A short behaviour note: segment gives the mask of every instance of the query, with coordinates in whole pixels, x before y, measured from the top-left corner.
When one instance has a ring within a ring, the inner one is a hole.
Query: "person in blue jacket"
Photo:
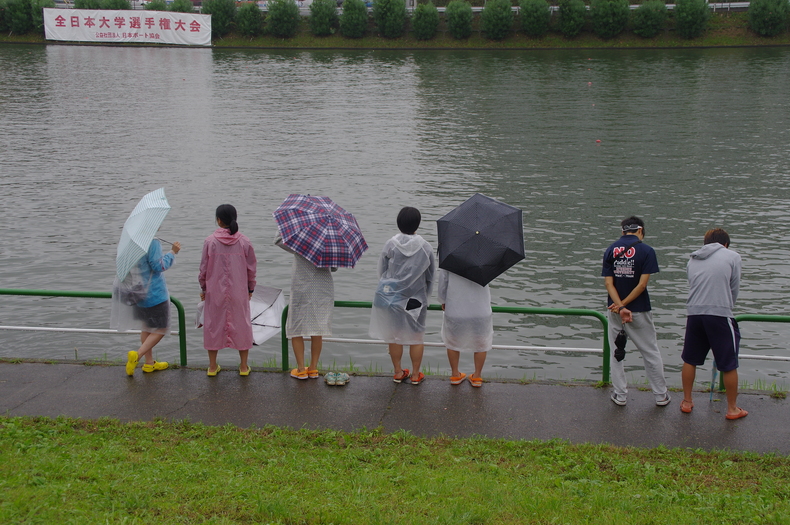
[[[163,255],[160,240],[153,239],[146,256],[142,257],[133,270],[138,274],[134,277],[142,283],[145,289],[144,298],[131,306],[134,319],[141,323],[141,345],[137,351],[129,351],[127,357],[126,371],[129,376],[133,375],[139,359],[144,359],[143,372],[148,373],[166,369],[170,365],[166,362],[157,362],[153,357],[153,348],[164,336],[170,329],[170,308],[169,295],[163,273],[175,263],[175,256],[180,250],[181,246],[179,242],[173,243],[171,251]]]

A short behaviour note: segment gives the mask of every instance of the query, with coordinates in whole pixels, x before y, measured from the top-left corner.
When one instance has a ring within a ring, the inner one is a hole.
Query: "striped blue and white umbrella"
[[[123,280],[134,266],[148,251],[150,245],[170,208],[164,193],[164,187],[145,195],[131,213],[124,225],[117,251],[116,264],[116,271],[119,279]]]

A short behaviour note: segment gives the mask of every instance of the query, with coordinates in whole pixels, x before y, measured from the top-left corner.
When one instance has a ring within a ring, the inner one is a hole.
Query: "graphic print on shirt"
[[[635,278],[635,262],[633,259],[636,253],[636,248],[632,246],[628,248],[626,252],[626,246],[618,246],[613,249],[613,258],[614,256],[613,268],[614,276],[624,278]],[[623,255],[624,250],[625,254]]]

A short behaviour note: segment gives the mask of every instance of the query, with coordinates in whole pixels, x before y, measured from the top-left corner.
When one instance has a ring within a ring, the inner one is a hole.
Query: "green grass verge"
[[[768,455],[659,448],[647,450],[600,445],[574,445],[558,441],[541,442],[480,439],[417,438],[406,433],[384,434],[378,431],[339,432],[264,428],[211,427],[185,422],[122,423],[105,419],[96,421],[59,418],[0,418],[0,523],[82,524],[87,523],[172,524],[204,523],[349,524],[401,523],[416,524],[492,524],[563,523],[596,524],[789,523],[790,511],[790,458]]]
[[[717,12],[712,15],[706,32],[699,38],[689,40],[678,37],[672,29],[671,19],[667,29],[654,38],[644,39],[633,34],[630,29],[615,38],[604,40],[587,31],[571,40],[553,32],[541,38],[533,38],[517,33],[501,41],[490,41],[476,32],[467,40],[456,40],[446,33],[441,33],[432,40],[424,41],[417,40],[410,35],[399,39],[388,39],[372,35],[357,39],[348,39],[337,34],[326,37],[316,37],[308,32],[304,20],[302,31],[293,39],[281,39],[270,36],[262,36],[250,39],[234,34],[213,41],[213,46],[219,48],[334,49],[507,49],[646,48],[676,48],[754,46],[790,46],[790,32],[770,38],[762,37],[752,32],[748,26],[748,14],[744,12]],[[41,35],[15,35],[1,34],[0,43],[47,43]],[[118,44],[133,46],[142,44]]]

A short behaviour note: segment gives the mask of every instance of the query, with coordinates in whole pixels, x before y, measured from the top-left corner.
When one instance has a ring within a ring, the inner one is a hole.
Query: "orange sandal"
[[[452,376],[450,377],[450,381],[451,385],[458,385],[462,383],[467,377],[467,375],[461,372],[459,376]]]
[[[306,368],[301,370],[298,368],[291,370],[291,374],[290,372],[291,377],[301,380],[305,380],[308,379],[308,372]]]
[[[411,384],[414,385],[419,385],[425,378],[425,374],[421,372],[420,371],[416,377],[412,375],[410,379]]]
[[[483,381],[482,377],[476,377],[472,374],[469,378],[470,384],[474,387],[482,387]]]
[[[318,369],[312,369],[308,368],[307,371],[308,377],[312,379],[318,379],[320,375]]]
[[[400,383],[409,377],[410,373],[409,369],[403,369],[401,373],[402,374],[395,374],[393,377],[393,381],[396,383]]]

